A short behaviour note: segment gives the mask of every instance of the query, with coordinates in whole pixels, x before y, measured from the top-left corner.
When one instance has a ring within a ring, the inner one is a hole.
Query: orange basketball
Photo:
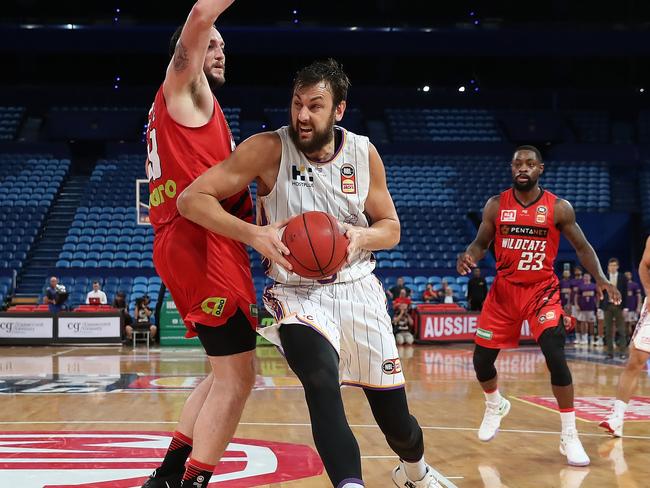
[[[294,217],[289,222],[284,231],[282,240],[291,252],[286,258],[293,265],[293,272],[305,278],[314,279],[322,279],[330,277],[339,271],[345,263],[349,239],[345,236],[343,228],[334,217],[324,212],[316,211],[310,211]]]

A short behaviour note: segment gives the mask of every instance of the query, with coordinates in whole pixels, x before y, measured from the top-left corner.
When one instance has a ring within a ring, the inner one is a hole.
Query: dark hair
[[[351,84],[349,78],[343,70],[343,66],[331,57],[324,61],[317,61],[297,71],[293,81],[293,90],[307,86],[311,86],[323,81],[327,84],[333,98],[333,102],[336,107],[343,101],[347,99],[347,93]]]
[[[617,258],[613,257],[608,260],[608,264],[610,264],[614,263],[619,264],[619,260]]]
[[[534,146],[530,145],[524,145],[516,148],[515,153],[521,151],[530,151],[534,153],[537,159],[541,164],[543,161],[540,151]]]
[[[100,285],[99,281],[96,280],[91,284],[96,285],[94,284]]]

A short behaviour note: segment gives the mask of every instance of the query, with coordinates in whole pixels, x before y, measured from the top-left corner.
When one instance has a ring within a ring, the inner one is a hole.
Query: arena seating
[[[239,143],[241,139],[240,118],[241,112],[241,108],[235,107],[221,107],[228,123],[234,139],[236,143]]]
[[[608,113],[603,111],[573,111],[568,114],[570,122],[576,132],[577,140],[588,143],[605,143],[609,142],[610,136],[610,125]]]
[[[153,268],[152,254],[153,232],[151,226],[137,226],[135,212],[135,180],[144,176],[144,161],[142,155],[124,155],[108,160],[99,160],[91,176],[84,203],[77,211],[56,265],[58,267]]]
[[[47,212],[70,166],[70,161],[66,159],[58,159],[46,154],[0,154],[0,225],[3,230],[0,240],[0,268],[7,268],[18,270],[22,267],[33,244]]]
[[[492,113],[488,110],[470,109],[423,109],[386,109],[385,114],[394,142],[467,142],[472,141],[479,142],[497,142],[502,140]]]
[[[0,106],[0,141],[13,141],[16,137],[25,111],[24,107],[12,106]]]

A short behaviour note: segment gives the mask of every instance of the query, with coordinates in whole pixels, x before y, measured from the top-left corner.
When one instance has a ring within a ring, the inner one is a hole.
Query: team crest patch
[[[546,223],[547,217],[547,208],[548,207],[541,205],[537,207],[536,211],[536,215],[535,222],[538,224],[542,224]]]
[[[501,210],[501,219],[499,219],[503,222],[516,222],[517,210]]]
[[[356,185],[355,168],[350,164],[343,164],[340,171],[341,175],[341,189],[343,193],[348,194],[354,194],[357,192]]]
[[[383,362],[382,367],[382,371],[386,374],[391,375],[398,374],[402,372],[401,361],[398,357],[394,359],[389,359]]]
[[[485,330],[486,329],[477,328],[476,335],[481,338],[487,340],[492,340],[493,336],[493,332]]]

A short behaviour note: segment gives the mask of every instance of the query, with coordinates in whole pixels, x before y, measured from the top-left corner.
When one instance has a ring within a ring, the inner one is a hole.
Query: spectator
[[[604,327],[605,343],[607,347],[607,357],[611,359],[614,354],[614,336],[612,328],[614,322],[616,327],[618,348],[618,352],[622,360],[627,358],[627,341],[625,321],[623,314],[624,302],[627,293],[627,284],[624,277],[619,271],[619,262],[617,258],[611,258],[608,262],[608,277],[611,284],[617,287],[623,298],[623,302],[617,305],[609,301],[608,293],[605,293],[601,305],[604,312]]]
[[[571,295],[570,299],[571,307],[571,315],[577,318],[579,310],[576,304],[576,294],[578,291],[579,286],[583,283],[583,273],[580,267],[576,266],[574,269],[574,277],[570,280],[571,286]]]
[[[455,300],[453,288],[447,287],[445,290],[445,294],[444,296],[443,303],[448,304],[453,304]]]
[[[125,332],[127,327],[132,327],[132,318],[128,310],[128,306],[124,292],[118,291],[116,294],[112,303],[112,307],[120,311],[124,320]]]
[[[626,281],[627,291],[625,296],[624,311],[625,318],[627,325],[627,331],[628,338],[632,334],[635,324],[639,319],[643,301],[642,298],[641,289],[639,284],[633,281],[632,273],[628,271],[624,273]]]
[[[63,285],[59,283],[57,277],[50,277],[50,285],[47,289],[43,301],[43,303],[48,305],[49,313],[58,313],[64,308],[64,304],[68,297],[68,293]]]
[[[397,280],[396,285],[390,289],[387,293],[391,299],[395,299],[396,297],[400,297],[401,290],[406,290],[406,296],[411,297],[411,289],[405,286],[403,277],[398,277]]]
[[[93,281],[93,287],[92,291],[88,292],[86,298],[85,303],[95,305],[105,305],[108,303],[106,294],[101,290],[100,283],[97,281]]]
[[[424,290],[422,298],[424,303],[434,303],[438,302],[439,298],[437,291],[433,288],[433,284],[432,283],[428,283],[425,290]]]
[[[589,345],[589,336],[594,336],[594,327],[596,319],[596,312],[598,304],[597,291],[597,287],[591,280],[591,275],[588,273],[583,273],[583,281],[578,287],[578,291],[575,296],[576,304],[579,310],[577,318],[576,345]],[[592,340],[592,345],[597,346],[599,341]]]
[[[135,309],[135,323],[131,326],[127,326],[125,327],[127,339],[131,339],[134,328],[137,330],[149,330],[151,339],[156,338],[157,327],[151,323],[151,317],[153,313],[149,306],[150,300],[148,296],[144,295],[136,300]]]
[[[438,292],[441,302],[444,303],[444,298],[446,297],[447,291],[449,288],[448,282],[444,279],[441,283],[440,291],[439,289]]]
[[[409,344],[409,345],[414,343],[414,330],[413,328],[414,322],[408,310],[406,303],[400,303],[398,307],[392,322],[393,324],[393,330],[395,335],[396,341],[398,345]]]
[[[472,270],[472,278],[469,280],[467,288],[467,295],[469,310],[474,311],[480,311],[486,298],[488,291],[486,280],[482,277],[480,268],[477,267]]]
[[[572,311],[571,309],[572,301],[572,285],[571,274],[570,270],[566,269],[562,272],[562,277],[560,281],[560,291],[561,303],[565,313],[568,316],[570,316]]]
[[[394,310],[398,308],[401,304],[405,304],[407,307],[407,309],[410,309],[412,302],[411,298],[409,297],[408,297],[407,293],[406,288],[402,288],[398,297],[393,300],[393,308]]]

